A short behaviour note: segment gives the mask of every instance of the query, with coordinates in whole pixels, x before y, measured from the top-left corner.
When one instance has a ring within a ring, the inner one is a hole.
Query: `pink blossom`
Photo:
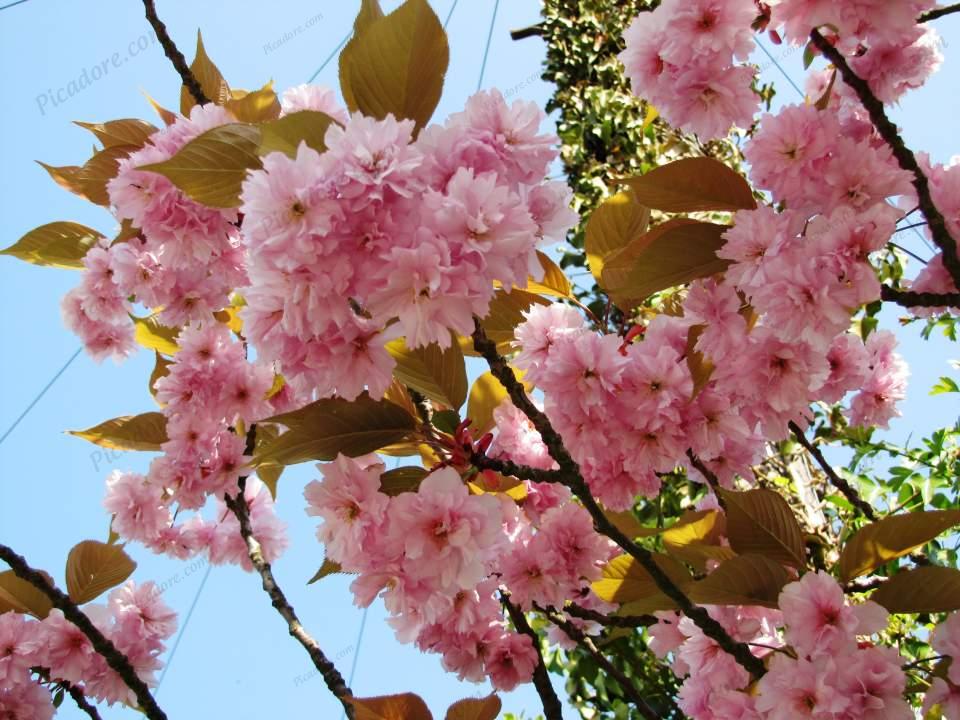
[[[11,686],[0,686],[0,716],[8,720],[51,720],[56,712],[52,702],[52,697],[50,691],[36,683],[28,682],[23,684]]]
[[[124,538],[149,543],[172,522],[172,514],[163,499],[163,488],[155,485],[142,475],[113,471],[107,481],[107,492],[104,502],[105,510],[113,515],[112,529]]]
[[[484,666],[494,688],[506,692],[513,690],[517,685],[530,681],[539,660],[539,655],[530,638],[526,635],[515,633],[506,633],[491,644],[484,661]]]
[[[937,653],[948,656],[954,659],[949,668],[948,677],[954,685],[960,685],[960,646],[960,612],[953,612],[941,623],[935,629],[930,644]]]
[[[280,100],[282,114],[287,115],[306,110],[316,111],[325,113],[341,124],[348,122],[347,112],[338,103],[333,89],[323,85],[307,84],[302,84],[286,89],[282,94]]]

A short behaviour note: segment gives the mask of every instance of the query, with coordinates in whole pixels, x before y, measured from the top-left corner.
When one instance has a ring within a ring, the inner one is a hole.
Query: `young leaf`
[[[274,464],[288,465],[311,460],[331,461],[340,453],[353,457],[373,452],[381,448],[407,439],[416,428],[415,419],[402,408],[387,401],[375,401],[365,394],[352,401],[335,398],[318,400],[298,410],[268,419],[285,425],[291,429],[257,451],[253,460],[253,465]]]
[[[693,388],[691,399],[695,399],[708,383],[715,369],[714,365],[710,358],[695,349],[698,339],[707,326],[702,324],[689,327],[686,351],[686,360],[687,366],[693,380]]]
[[[137,564],[128,556],[120,545],[107,544],[92,540],[87,540],[79,543],[70,550],[66,565],[66,579],[69,596],[76,604],[82,604],[93,600],[106,591],[122,583],[132,574]]]
[[[270,82],[262,88],[253,92],[234,91],[233,95],[224,105],[239,122],[257,123],[275,120],[280,116],[281,107],[276,94],[272,87],[274,83]]]
[[[727,605],[748,605],[772,608],[778,607],[778,598],[781,590],[790,579],[789,572],[778,563],[762,555],[745,554],[737,556],[723,562],[704,579],[691,584],[686,589],[689,598],[698,604]]]
[[[155,384],[157,380],[169,374],[170,367],[174,361],[168,360],[155,350],[155,365],[148,382],[148,387],[151,394],[156,398],[156,393]]]
[[[502,703],[496,694],[492,694],[484,698],[468,698],[458,701],[449,707],[444,720],[496,720],[502,707]]]
[[[124,159],[139,148],[133,145],[112,145],[98,152],[85,163],[76,173],[73,179],[79,191],[74,191],[94,204],[108,207],[110,203],[107,187],[108,182],[117,176],[120,161]]]
[[[399,338],[386,344],[386,348],[397,364],[393,372],[395,377],[409,387],[419,392],[428,398],[453,409],[458,409],[465,402],[467,394],[467,381],[465,364],[462,352],[455,342],[445,350],[434,344],[424,348],[408,349],[404,338]]]
[[[101,142],[104,148],[116,146],[130,146],[138,148],[142,148],[151,135],[158,130],[154,125],[139,119],[119,119],[100,123],[92,123],[73,121],[77,125],[92,132]]]
[[[179,116],[175,113],[166,109],[161,106],[148,94],[144,91],[142,91],[145,97],[151,106],[167,127],[177,121]]]
[[[960,569],[938,566],[923,566],[907,570],[900,571],[877,589],[869,598],[893,613],[936,613],[960,610]]]
[[[135,339],[138,344],[146,348],[169,355],[175,355],[180,348],[176,342],[181,329],[162,325],[156,314],[145,318],[131,316],[135,326]]]
[[[308,585],[312,584],[329,575],[343,572],[340,564],[327,558],[326,557],[321,567],[308,582]]]
[[[722,272],[729,266],[730,261],[717,257],[716,251],[724,245],[722,234],[729,230],[728,226],[677,218],[662,224],[632,242],[607,260],[602,272],[602,285],[620,306],[628,307],[658,291]]]
[[[660,593],[658,586],[644,568],[631,555],[620,555],[607,563],[602,572],[602,578],[591,585],[597,595],[607,602],[626,603],[640,600]],[[664,554],[654,554],[655,563],[681,588],[690,583],[692,579],[684,566],[676,560]]]
[[[943,376],[939,380],[932,388],[929,394],[932,396],[954,392],[960,392],[960,387],[955,380],[949,377]]]
[[[415,120],[416,132],[427,124],[440,99],[449,59],[449,52],[446,34],[438,18],[426,0],[406,0],[398,9],[384,17],[364,19],[365,27],[351,39],[340,55],[340,81],[345,101],[351,111],[360,110],[363,114],[382,119],[390,112],[399,118]]]
[[[258,154],[263,156],[271,152],[282,152],[294,159],[301,141],[320,153],[326,152],[325,137],[328,127],[335,122],[329,115],[318,111],[303,110],[260,125],[261,137]]]
[[[167,442],[166,417],[160,412],[151,412],[133,416],[124,416],[109,420],[85,430],[67,432],[70,434],[79,437],[105,448],[145,451],[160,451],[162,443]]]
[[[88,250],[104,237],[100,232],[80,224],[66,221],[59,221],[40,226],[28,232],[13,245],[0,251],[1,255],[11,255],[32,264],[70,269],[80,269],[84,267],[82,261]]]
[[[706,511],[686,511],[673,526],[664,530],[661,535],[666,551],[671,555],[700,569],[704,568],[707,560],[728,560],[736,555],[732,548],[719,545],[719,538],[723,533],[725,525],[724,515],[714,510]]]
[[[478,377],[471,387],[467,404],[467,418],[472,419],[471,431],[475,437],[480,437],[494,427],[493,412],[508,396],[501,383],[491,372],[487,371]],[[534,389],[531,383],[525,382],[522,371],[514,368],[515,375],[529,393]]]
[[[432,720],[432,716],[424,701],[418,695],[411,693],[367,698],[357,698],[353,697],[346,699],[355,709],[355,720]]]
[[[498,351],[502,354],[510,352],[515,329],[524,319],[524,314],[535,304],[546,306],[551,302],[533,293],[515,289],[508,293],[501,289],[496,291],[486,316],[480,321],[489,339],[497,343]],[[467,337],[460,340],[461,349],[465,355],[476,356],[471,338]]]
[[[0,572],[0,615],[9,611],[25,614],[29,614],[40,619],[46,618],[52,608],[52,604],[47,595],[28,582],[20,578],[11,570]]]
[[[416,492],[420,484],[427,475],[427,471],[424,468],[413,466],[395,468],[382,474],[380,478],[380,492],[390,496],[395,496],[405,492]]]
[[[782,564],[798,568],[803,567],[805,560],[805,549],[802,531],[796,518],[786,501],[776,492],[764,489],[737,492],[721,489],[720,493],[726,504],[727,527],[726,532],[732,547],[738,554],[758,554]]]
[[[916,512],[890,516],[862,527],[850,538],[842,549],[838,563],[840,575],[844,583],[865,574],[892,560],[903,556],[922,546],[942,533],[960,523],[960,510]]]
[[[198,29],[196,53],[194,60],[190,67],[192,73],[197,80],[204,94],[212,102],[219,105],[224,105],[230,97],[230,88],[220,71],[206,53],[200,32]],[[191,109],[198,103],[186,86],[181,86],[180,110],[183,115],[189,116]]]
[[[537,251],[537,256],[544,272],[543,280],[537,281],[529,279],[526,290],[530,292],[564,298],[572,297],[571,292],[571,284],[561,268],[542,252]]]
[[[757,208],[750,186],[742,176],[721,162],[707,157],[692,157],[679,159],[658,167],[642,175],[623,180],[634,192],[637,202],[644,206],[666,212],[681,213],[707,211],[729,211]]]
[[[261,140],[260,130],[256,126],[240,123],[231,123],[208,130],[186,144],[172,157],[166,161],[140,166],[138,169],[161,173],[195,201],[213,208],[234,208],[240,205],[241,185],[249,170],[261,168],[262,163],[257,153]]]
[[[646,231],[649,224],[650,210],[639,203],[632,191],[628,190],[619,193],[607,199],[591,214],[586,226],[584,247],[586,252],[589,269],[598,283],[601,282],[603,268],[607,259],[639,237]]]

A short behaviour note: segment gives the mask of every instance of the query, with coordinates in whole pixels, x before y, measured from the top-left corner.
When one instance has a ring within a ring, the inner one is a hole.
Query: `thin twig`
[[[920,15],[917,20],[918,23],[923,23],[934,20],[952,13],[960,12],[960,3],[956,3],[951,5],[936,8]]]
[[[960,307],[960,293],[929,293],[909,291],[900,291],[882,284],[881,289],[881,300],[893,302],[907,308],[922,307]]]
[[[624,616],[606,615],[572,603],[563,608],[566,613],[580,619],[594,622],[607,627],[611,627],[631,629],[651,626],[657,622],[657,617],[650,615]]]
[[[561,437],[545,414],[534,405],[511,368],[485,333],[479,319],[475,317],[475,328],[472,336],[475,350],[486,360],[491,372],[501,383],[516,407],[526,416],[538,431],[551,456],[557,463],[563,478],[562,483],[571,490],[591,516],[597,532],[611,539],[637,561],[651,577],[658,588],[674,602],[702,631],[755,677],[760,679],[766,672],[766,668],[745,644],[735,641],[726,631],[705,609],[694,604],[657,564],[651,552],[635,543],[614,525],[605,514],[591,493],[576,462],[568,452]]]
[[[636,687],[596,646],[592,639],[573,623],[565,618],[553,608],[541,608],[536,608],[545,614],[547,618],[559,628],[573,641],[584,648],[594,659],[601,668],[617,682],[626,698],[632,702],[642,717],[648,720],[658,720],[658,715],[640,694]]]
[[[813,457],[831,482],[846,498],[852,504],[870,521],[877,521],[877,516],[873,507],[861,497],[857,491],[843,478],[837,473],[822,453],[806,436],[803,430],[794,422],[790,421],[787,425],[798,441]]]
[[[542,23],[519,29],[510,31],[511,40],[517,41],[525,38],[542,36],[544,32],[544,27]]]
[[[515,477],[521,480],[543,483],[562,483],[562,474],[557,470],[545,470],[518,464],[508,459],[491,458],[475,450],[470,455],[470,461],[477,468],[483,470],[492,470],[501,474]]]
[[[723,511],[726,511],[726,503],[719,491],[720,485],[719,479],[713,471],[690,449],[687,449],[687,456],[693,466],[705,479],[717,500],[718,504]]]
[[[29,566],[25,559],[6,545],[0,544],[0,559],[7,563],[17,576],[39,590],[51,601],[52,605],[62,611],[66,619],[76,626],[89,640],[93,648],[117,674],[134,694],[141,709],[149,720],[166,720],[167,716],[157,704],[145,682],[141,679],[127,657],[100,631],[74,602],[47,579],[43,574]]]
[[[292,606],[274,577],[271,566],[264,558],[261,545],[253,535],[248,506],[244,494],[247,476],[239,478],[239,492],[235,498],[225,494],[225,503],[238,519],[241,534],[246,544],[248,555],[254,567],[261,577],[263,589],[269,596],[273,606],[286,622],[289,634],[297,640],[305,649],[330,690],[343,706],[347,717],[353,720],[355,713],[350,700],[352,693],[332,661],[327,658],[317,641],[305,630]],[[251,426],[247,436],[248,455],[252,450],[255,434],[255,426]]]
[[[77,706],[93,720],[102,720],[96,707],[89,702],[83,692],[80,688],[66,681],[57,681],[72,698]]]
[[[156,11],[154,0],[143,0],[146,16],[163,48],[166,56],[171,62],[181,78],[183,83],[199,105],[204,105],[212,102],[205,94],[196,78],[187,63],[185,58],[171,38],[164,23],[159,18]]]
[[[537,654],[538,662],[533,675],[533,683],[541,699],[546,720],[562,720],[562,706],[550,681],[542,655],[539,637],[529,624],[523,612],[510,601],[508,593],[501,591],[501,600],[509,615],[517,631],[529,637]]]
[[[870,88],[868,82],[854,73],[844,56],[815,28],[811,33],[811,40],[816,47],[836,68],[845,82],[856,94],[867,111],[875,128],[891,149],[901,168],[913,175],[912,183],[918,195],[918,203],[926,218],[934,241],[943,253],[943,261],[956,287],[960,289],[960,261],[955,240],[948,231],[944,217],[932,200],[929,183],[914,154],[906,145],[900,136],[896,126],[887,116],[883,105]]]

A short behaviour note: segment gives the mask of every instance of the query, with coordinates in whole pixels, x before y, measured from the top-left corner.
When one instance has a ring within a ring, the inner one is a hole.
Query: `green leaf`
[[[601,282],[604,265],[609,258],[646,232],[650,218],[650,210],[639,203],[632,191],[628,190],[619,193],[607,199],[591,214],[586,226],[584,247],[586,251],[588,266],[598,284]]]
[[[380,119],[391,113],[397,117],[414,120],[417,132],[429,121],[439,101],[449,60],[449,52],[446,34],[438,18],[426,0],[407,0],[398,9],[386,16],[374,19],[374,14],[363,18],[364,30],[356,33],[340,54],[339,73],[343,95],[349,109]]]
[[[121,545],[107,544],[92,540],[87,540],[79,543],[70,550],[66,566],[66,579],[69,596],[76,604],[82,604],[93,600],[106,591],[124,582],[133,572],[137,565],[125,552]]]
[[[502,707],[502,703],[496,694],[492,694],[484,698],[467,698],[456,702],[449,707],[444,720],[496,720]]]
[[[707,157],[691,157],[677,160],[655,168],[645,174],[621,181],[630,187],[641,205],[666,212],[679,213],[713,211],[731,211],[757,208],[751,188],[744,177],[721,162]]]
[[[155,126],[142,120],[129,118],[109,121],[102,123],[92,123],[73,121],[77,125],[92,132],[101,142],[104,148],[116,146],[129,146],[140,148],[144,146],[151,135],[158,130]]]
[[[777,609],[779,595],[782,589],[790,580],[790,575],[786,569],[773,560],[761,555],[746,554],[737,556],[723,562],[703,580],[693,583],[685,589],[691,600],[699,604],[760,606]]]
[[[331,461],[340,453],[353,457],[369,453],[409,438],[416,428],[415,420],[406,410],[388,401],[375,401],[365,394],[350,402],[339,398],[318,400],[298,410],[267,419],[285,425],[291,429],[257,451],[253,462],[256,466],[273,463],[287,465],[312,460]]]
[[[453,409],[459,409],[466,400],[468,386],[464,357],[456,342],[446,349],[441,349],[436,343],[424,348],[408,349],[404,338],[399,338],[388,343],[385,348],[397,363],[393,373],[398,380],[430,399]]]
[[[960,610],[960,571],[955,568],[936,566],[923,566],[912,569],[900,571],[877,589],[869,598],[893,613],[939,613]]]
[[[314,583],[329,575],[343,572],[340,564],[327,558],[326,557],[321,567],[307,583],[309,585]]]
[[[180,348],[176,342],[181,328],[174,328],[160,324],[157,314],[142,319],[131,315],[135,328],[135,340],[139,345],[157,352],[172,355],[176,354]]]
[[[727,535],[733,549],[739,554],[759,554],[782,564],[798,568],[803,567],[805,562],[805,549],[802,531],[796,518],[786,501],[776,492],[764,489],[757,489],[744,492],[729,491],[721,488],[719,492],[726,505]]]
[[[124,416],[109,420],[85,430],[75,431],[68,431],[68,433],[89,441],[102,447],[115,449],[145,451],[161,451],[161,443],[167,443],[166,418],[161,412],[150,412],[134,416]]]
[[[938,382],[934,385],[929,394],[932,396],[954,392],[960,392],[960,386],[951,378],[945,376],[940,378]]]
[[[224,105],[230,98],[230,88],[220,71],[207,54],[203,44],[201,34],[198,29],[197,38],[197,44],[195,58],[190,67],[192,74],[197,80],[204,94],[212,102],[218,105]],[[198,103],[186,86],[181,86],[180,112],[185,116],[189,116],[191,109]]]
[[[427,475],[427,470],[421,467],[410,466],[391,469],[380,476],[380,492],[390,496],[395,496],[405,492],[416,492],[420,484]]]
[[[355,720],[432,720],[432,715],[423,700],[418,695],[411,693],[406,693],[397,695],[362,698],[348,697],[347,701],[355,708]]]
[[[199,203],[215,208],[234,208],[240,205],[241,186],[249,171],[263,166],[258,153],[262,134],[257,126],[240,123],[231,123],[208,130],[186,144],[171,158],[162,162],[140,166],[139,169],[156,172],[165,176],[192,199]]]
[[[960,524],[960,510],[916,512],[898,515],[893,515],[861,527],[850,539],[842,549],[838,563],[839,573],[844,582],[868,573],[890,561],[908,554],[954,526]]]
[[[729,226],[678,218],[662,224],[636,239],[623,249],[608,258],[602,272],[602,286],[622,308],[638,303],[657,291],[723,272],[731,262],[717,257],[716,251],[724,245],[722,234],[729,230]]]
[[[100,232],[80,224],[66,221],[59,221],[40,226],[23,235],[15,244],[2,250],[0,254],[13,256],[35,265],[74,269],[84,268],[82,261],[88,250],[104,237]]]
[[[52,603],[47,595],[25,580],[21,579],[11,569],[0,573],[0,614],[8,612],[14,612],[31,615],[40,619],[46,618],[52,608]],[[45,573],[41,573],[46,576],[52,585],[52,579]]]
[[[325,138],[327,130],[335,121],[328,115],[319,111],[305,110],[286,115],[278,119],[260,124],[261,138],[257,153],[262,156],[274,152],[282,152],[291,158],[295,157],[300,143],[304,142],[319,153],[326,152]]]
[[[660,590],[648,572],[630,555],[620,555],[607,563],[602,572],[602,578],[592,584],[593,591],[602,599],[608,602],[629,603],[661,594]],[[686,569],[681,563],[667,555],[654,553],[653,557],[655,562],[675,584],[682,588],[693,581]]]

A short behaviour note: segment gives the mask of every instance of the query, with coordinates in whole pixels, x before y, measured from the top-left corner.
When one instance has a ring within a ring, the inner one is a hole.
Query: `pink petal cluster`
[[[542,273],[534,251],[546,239],[561,239],[577,218],[568,207],[570,193],[564,185],[542,181],[555,155],[553,135],[538,134],[542,113],[532,104],[518,101],[508,106],[496,90],[470,97],[464,111],[450,117],[445,124],[426,127],[414,141],[413,122],[353,116],[328,129],[322,154],[302,144],[293,158],[276,152],[264,158],[263,169],[251,173],[243,186],[243,239],[251,254],[244,317],[248,336],[262,358],[277,362],[281,372],[302,396],[338,396],[352,400],[365,389],[378,398],[386,390],[394,363],[383,345],[402,334],[410,347],[451,344],[450,331],[470,334],[473,315],[485,316],[497,281],[508,287],[525,287],[528,276]]]
[[[50,681],[66,681],[78,688],[91,700],[112,704],[119,702],[135,706],[136,698],[127,686],[94,649],[87,637],[56,608],[44,620],[36,620],[14,612],[0,613],[0,717],[18,720],[49,720],[54,713],[51,695],[32,675],[32,669],[43,668]],[[81,608],[94,624],[130,661],[140,678],[149,686],[156,686],[155,672],[161,668],[160,657],[165,649],[165,643],[177,629],[177,616],[162,600],[156,585],[150,582],[139,585],[128,581],[109,593],[106,605],[90,604]]]
[[[625,32],[626,49],[620,55],[634,93],[653,104],[668,123],[683,130],[695,133],[705,140],[726,136],[733,125],[749,127],[761,101],[751,88],[756,72],[752,66],[734,62],[746,60],[755,46],[751,26],[759,12],[753,0],[665,0],[652,12],[644,12],[637,16]]]

